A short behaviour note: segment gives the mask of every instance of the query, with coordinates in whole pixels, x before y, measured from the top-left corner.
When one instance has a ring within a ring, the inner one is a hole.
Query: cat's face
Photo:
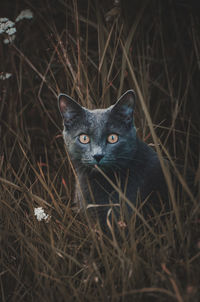
[[[126,166],[128,162],[132,159],[136,146],[136,131],[133,122],[133,115],[135,95],[133,91],[129,90],[113,105],[106,109],[89,110],[81,106],[68,96],[64,94],[59,94],[59,107],[64,123],[63,137],[72,161],[81,166],[90,167],[94,167],[94,165],[98,165],[103,168],[114,168]]]

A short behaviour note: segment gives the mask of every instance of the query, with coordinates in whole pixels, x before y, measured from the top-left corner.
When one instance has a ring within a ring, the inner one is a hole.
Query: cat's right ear
[[[135,105],[135,94],[133,90],[128,90],[122,95],[114,105],[111,111],[111,113],[113,113],[115,117],[117,117],[128,125],[132,125],[133,119],[133,113]]]
[[[80,105],[74,100],[69,96],[65,94],[59,94],[58,99],[58,105],[59,109],[64,121],[66,128],[70,128],[80,117],[83,113],[84,110],[83,109],[81,105]]]

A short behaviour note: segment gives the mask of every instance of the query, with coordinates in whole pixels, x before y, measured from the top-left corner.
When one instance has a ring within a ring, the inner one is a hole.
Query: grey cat
[[[133,116],[135,101],[135,94],[133,90],[127,90],[115,104],[105,109],[90,110],[81,106],[70,97],[64,94],[60,94],[58,98],[60,111],[63,118],[64,126],[63,135],[66,147],[74,167],[77,177],[75,192],[75,200],[78,204],[80,208],[86,209],[88,204],[101,205],[105,206],[112,203],[121,205],[122,199],[120,193],[115,186],[125,195],[132,204],[136,205],[137,202],[147,200],[145,204],[150,206],[150,208],[157,208],[159,201],[158,196],[167,196],[167,191],[163,174],[157,154],[152,148],[138,138],[134,124]],[[106,216],[100,212],[101,219],[105,222]],[[131,207],[127,205],[128,213],[132,212]]]

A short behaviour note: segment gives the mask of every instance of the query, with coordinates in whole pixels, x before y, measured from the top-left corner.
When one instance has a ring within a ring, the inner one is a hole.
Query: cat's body
[[[112,203],[120,203],[121,201],[119,192],[114,188],[113,184],[117,186],[135,206],[139,192],[141,202],[148,198],[147,203],[151,203],[151,207],[157,208],[158,197],[157,193],[163,196],[167,194],[164,178],[157,154],[154,150],[136,136],[136,131],[133,121],[134,99],[134,92],[130,89],[120,98],[116,104],[104,109],[89,110],[79,105],[68,96],[61,94],[59,97],[59,106],[64,122],[64,128],[63,135],[66,146],[77,175],[77,179],[75,193],[75,200],[81,208],[86,208],[88,204],[93,204],[102,205]],[[101,174],[100,168],[103,172]]]

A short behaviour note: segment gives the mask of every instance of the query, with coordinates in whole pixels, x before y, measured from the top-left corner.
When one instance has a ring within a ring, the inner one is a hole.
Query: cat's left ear
[[[59,94],[58,99],[58,104],[60,112],[63,118],[65,127],[68,129],[69,129],[79,122],[80,120],[84,113],[84,110],[82,106],[80,105],[74,100],[69,96],[65,94]]]
[[[125,120],[123,121],[129,122],[133,120],[133,113],[135,105],[135,92],[132,90],[128,90],[121,96],[113,107],[111,112],[114,112],[115,116],[117,114],[123,118]]]

